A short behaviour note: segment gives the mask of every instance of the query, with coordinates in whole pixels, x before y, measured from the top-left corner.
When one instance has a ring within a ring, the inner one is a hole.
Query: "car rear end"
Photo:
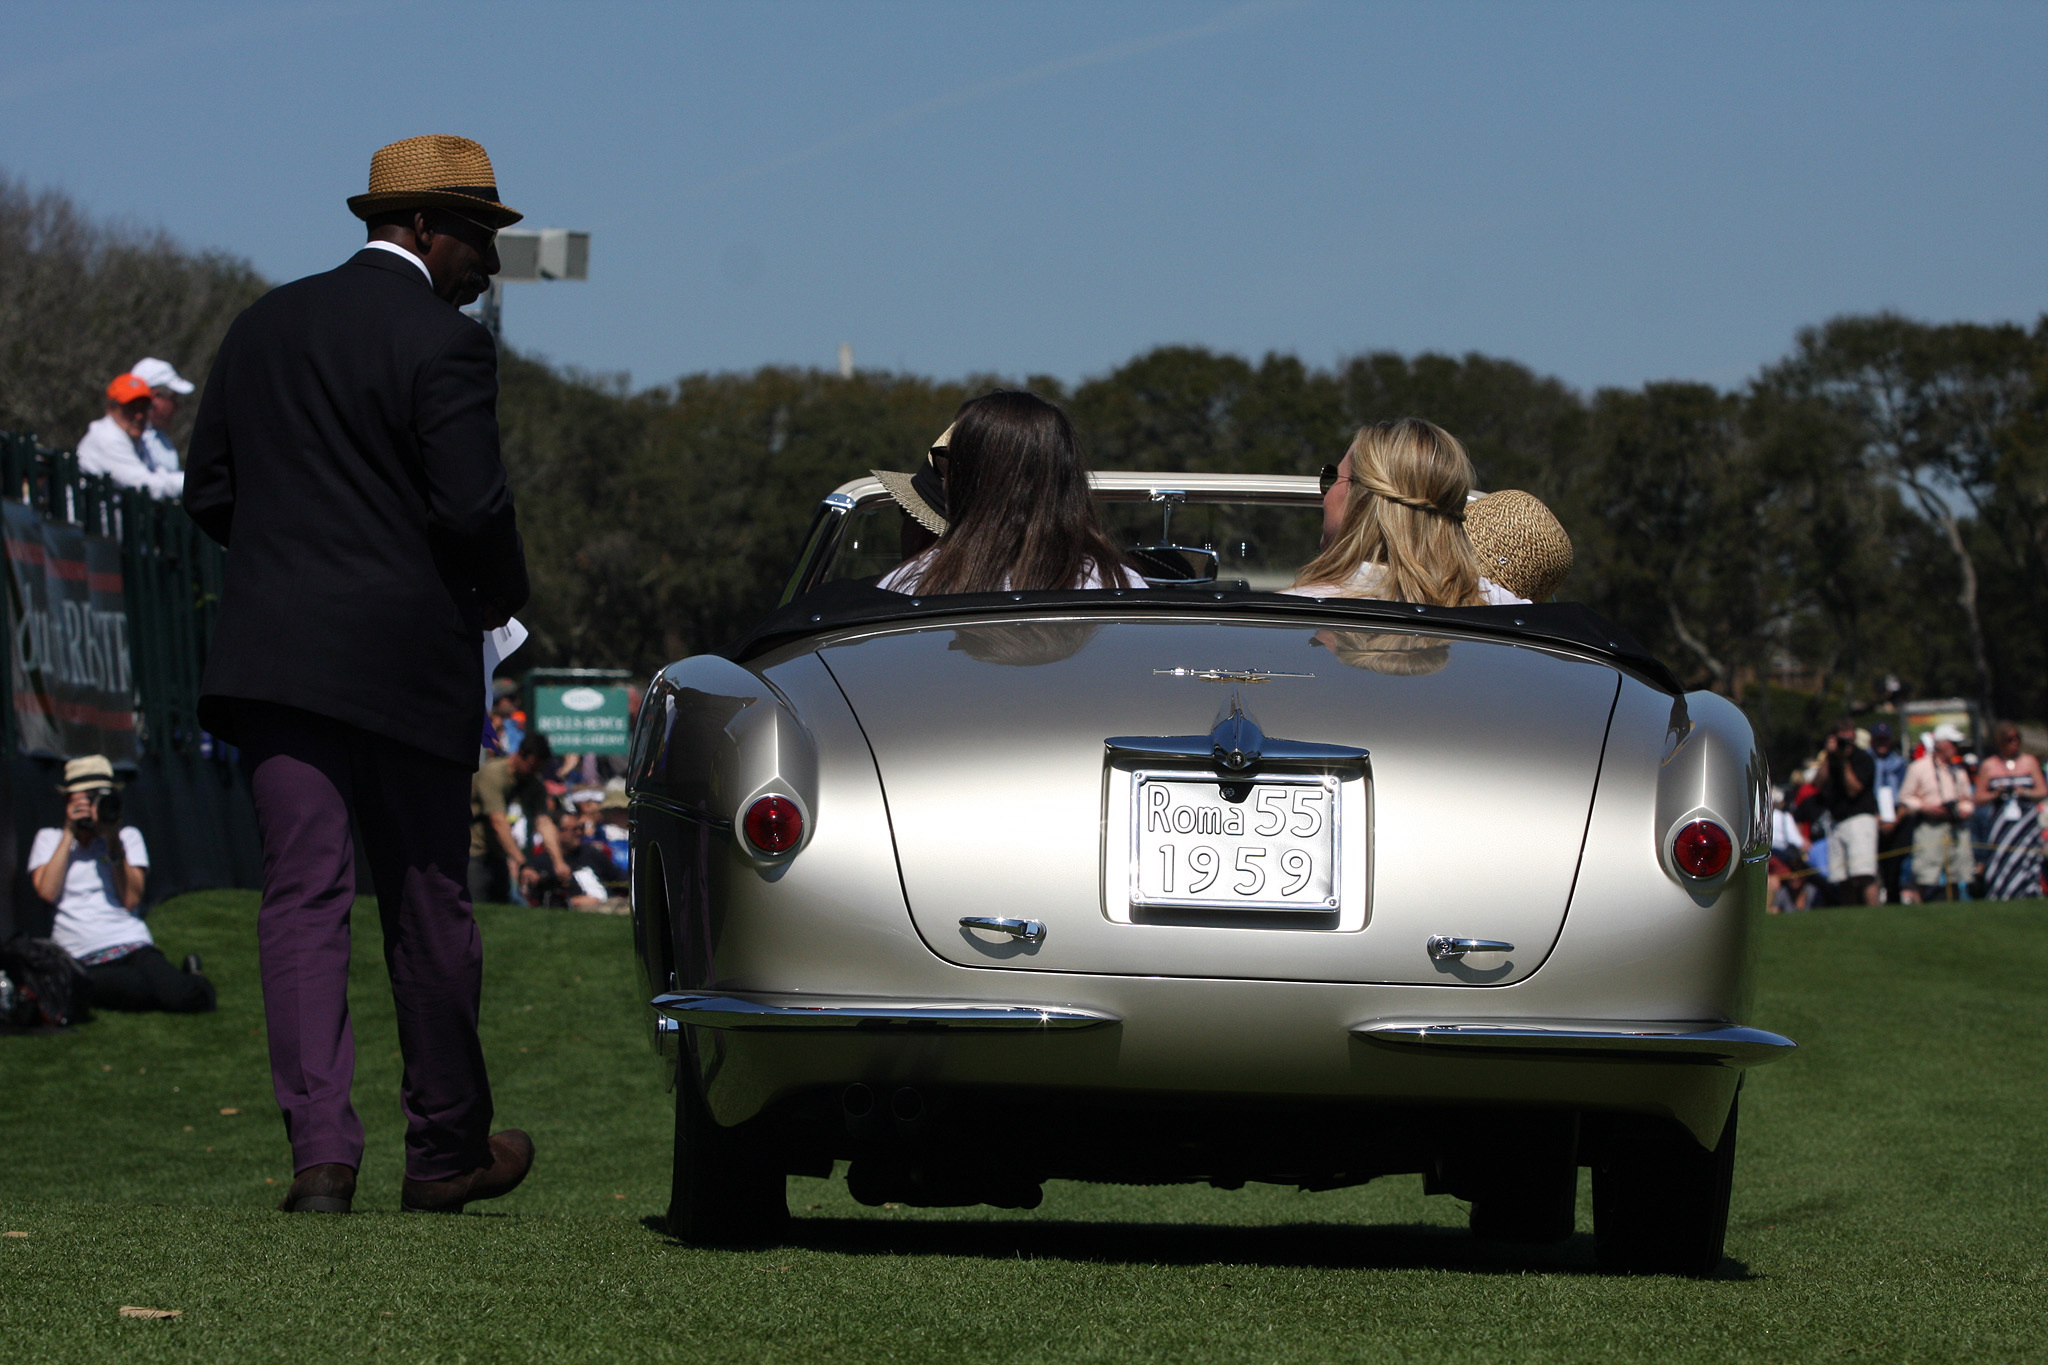
[[[684,660],[654,684],[636,743],[635,914],[659,1038],[704,1121],[781,1175],[849,1161],[855,1193],[876,1202],[1029,1204],[1046,1177],[1341,1185],[1408,1170],[1475,1201],[1475,1225],[1540,1241],[1566,1229],[1576,1170],[1685,1141],[1710,1158],[1723,1142],[1742,1068],[1784,1050],[1784,1040],[1743,1028],[1748,952],[1762,897],[1763,768],[1740,712],[1710,694],[1679,695],[1610,653],[1426,612],[1413,624],[1349,607],[1147,598],[1043,604],[826,627],[748,658]],[[784,812],[764,844],[749,833],[756,808]]]

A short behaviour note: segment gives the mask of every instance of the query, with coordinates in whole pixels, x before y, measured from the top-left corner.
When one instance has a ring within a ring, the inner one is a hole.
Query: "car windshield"
[[[1237,499],[1215,493],[1155,494],[1148,490],[1097,489],[1097,509],[1112,540],[1155,588],[1195,587],[1276,592],[1292,584],[1297,570],[1315,555],[1320,543],[1322,508],[1319,499]],[[891,498],[867,497],[846,515],[845,530],[813,585],[838,580],[872,578],[886,573],[904,561],[907,550],[930,541]]]

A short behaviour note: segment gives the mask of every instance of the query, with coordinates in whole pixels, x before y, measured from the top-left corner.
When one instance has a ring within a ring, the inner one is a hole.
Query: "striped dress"
[[[2033,787],[2031,775],[1992,777],[1986,784],[1999,799],[1993,813],[1983,854],[1983,879],[1988,899],[2007,900],[2040,896],[2043,867],[2042,831],[2038,801],[2020,795],[2020,791]]]

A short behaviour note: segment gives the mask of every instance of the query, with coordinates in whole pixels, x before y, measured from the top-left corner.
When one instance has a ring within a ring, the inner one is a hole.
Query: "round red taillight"
[[[1731,835],[1718,824],[1703,819],[1690,822],[1678,831],[1673,844],[1673,858],[1680,871],[1693,878],[1705,880],[1717,876],[1729,866],[1733,850]]]
[[[743,827],[746,838],[756,849],[769,854],[783,854],[794,848],[801,839],[803,828],[802,816],[797,806],[785,797],[772,795],[760,798],[751,805],[744,816]]]

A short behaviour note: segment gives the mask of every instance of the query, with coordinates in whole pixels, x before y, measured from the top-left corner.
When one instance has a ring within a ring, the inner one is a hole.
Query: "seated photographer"
[[[593,791],[575,794],[593,799],[574,804],[560,819],[559,829],[562,858],[568,869],[567,876],[542,874],[529,889],[531,904],[606,913],[627,914],[629,907],[625,897],[613,894],[611,887],[624,881],[624,875],[601,831],[598,803],[604,793]],[[588,807],[587,811],[574,808],[578,805]]]
[[[139,914],[149,858],[141,831],[121,824],[120,799],[109,760],[95,755],[68,762],[60,790],[68,795],[63,826],[38,830],[27,862],[35,893],[57,908],[52,938],[82,966],[90,983],[90,1003],[103,1008],[134,1011],[207,1012],[216,1008],[216,989],[200,971],[197,955],[187,956],[182,972],[165,958]]]

